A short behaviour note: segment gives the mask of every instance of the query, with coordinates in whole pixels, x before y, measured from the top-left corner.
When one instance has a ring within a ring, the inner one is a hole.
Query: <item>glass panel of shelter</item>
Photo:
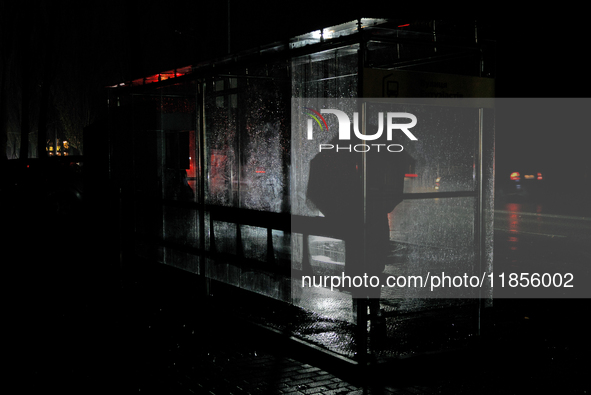
[[[199,245],[199,210],[195,207],[180,204],[180,202],[198,202],[199,184],[197,180],[198,159],[196,148],[196,83],[190,82],[160,88],[149,94],[155,116],[150,117],[154,134],[152,139],[156,144],[152,154],[156,162],[156,179],[161,180],[160,189],[160,196],[154,196],[150,199],[162,200],[160,215],[161,219],[158,235],[152,235],[148,240],[154,240],[154,236],[161,243],[151,243],[162,247],[148,247],[148,249],[158,248],[158,255],[163,262],[192,272],[198,273],[198,258],[197,249]],[[150,140],[140,134],[136,140]],[[183,248],[193,248],[193,252],[183,251]],[[140,225],[138,231],[143,232]],[[138,216],[137,221],[142,221]]]
[[[280,213],[289,211],[288,179],[289,175],[289,129],[287,119],[288,110],[283,84],[279,80],[286,78],[287,69],[273,64],[240,71],[233,75],[221,76],[205,84],[205,157],[207,162],[206,173],[206,204],[233,208]],[[210,252],[219,251],[270,264],[269,259],[289,256],[289,246],[282,231],[268,227],[252,226],[238,218],[234,221],[210,220],[210,213],[206,213],[206,245]],[[273,274],[277,269],[268,266],[269,272],[245,270],[235,264],[215,263],[210,259],[207,271],[214,279],[245,287],[253,291],[277,297],[280,280]]]

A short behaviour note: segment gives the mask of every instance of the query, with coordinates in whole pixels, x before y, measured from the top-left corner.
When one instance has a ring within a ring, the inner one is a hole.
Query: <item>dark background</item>
[[[35,111],[46,86],[52,87],[48,123],[63,122],[61,116],[88,98],[90,119],[79,121],[82,127],[98,117],[106,107],[103,94],[106,86],[225,55],[228,50],[227,2],[192,2],[120,1],[116,2],[47,2],[24,4],[0,3],[0,101],[8,110],[0,114],[1,127],[18,131],[20,127],[18,104],[24,102],[22,95],[28,92],[31,102],[31,119],[39,119]],[[53,218],[36,197],[41,185],[35,185],[3,203],[8,236],[2,241],[7,250],[18,255],[6,260],[19,273],[5,276],[16,286],[8,303],[17,310],[16,318],[7,322],[26,341],[16,342],[22,359],[34,355],[34,366],[23,374],[51,375],[56,360],[68,359],[68,364],[79,364],[63,347],[72,344],[77,356],[79,344],[92,344],[91,350],[99,350],[109,337],[102,332],[105,317],[110,317],[110,311],[89,320],[92,330],[87,331],[78,318],[89,310],[87,301],[102,298],[112,273],[101,265],[80,265],[79,256],[98,255],[109,246],[102,244],[109,230],[97,230],[101,237],[89,241],[68,218]],[[588,97],[588,84],[586,55],[589,34],[577,10],[558,13],[554,10],[529,13],[497,8],[485,4],[485,13],[464,17],[483,20],[483,35],[498,42],[495,72],[497,98],[535,98]],[[576,196],[574,210],[583,210],[589,197],[588,123],[552,131],[543,120],[534,126],[516,125],[498,113],[496,132],[497,179],[521,165],[544,166],[554,179],[550,192],[555,199]],[[232,1],[230,5],[230,50],[239,51],[363,16],[400,19],[401,24],[423,19],[445,19],[446,15],[434,12],[418,14],[406,11],[397,3],[363,1],[357,8],[341,9],[326,3],[244,2]],[[566,311],[562,303],[556,311],[564,311],[577,320],[581,315],[580,303]],[[113,292],[114,304],[104,303],[107,307],[119,305],[118,293]],[[117,342],[106,351],[117,355]],[[114,330],[111,338],[121,339],[121,333]],[[532,117],[549,116],[533,112]],[[123,317],[134,309],[124,310]],[[545,303],[539,310],[548,310]],[[57,326],[55,316],[62,320]]]

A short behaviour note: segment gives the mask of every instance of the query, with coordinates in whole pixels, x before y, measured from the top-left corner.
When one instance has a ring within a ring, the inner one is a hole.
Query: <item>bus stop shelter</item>
[[[435,293],[431,287],[383,287],[379,301],[382,330],[379,338],[369,333],[364,308],[354,310],[350,291],[329,286],[303,286],[303,276],[340,276],[346,264],[345,244],[320,210],[306,200],[310,166],[320,144],[327,144],[340,133],[336,117],[324,112],[324,122],[316,123],[304,109],[342,109],[366,136],[375,133],[380,115],[395,112],[416,115],[415,142],[402,134],[398,144],[414,159],[404,171],[402,200],[388,215],[388,250],[384,274],[425,279],[444,274],[469,278],[492,272],[492,247],[494,138],[494,43],[478,38],[478,23],[444,25],[432,21],[407,27],[386,19],[362,18],[254,49],[108,87],[108,117],[85,131],[86,147],[95,146],[95,161],[85,166],[97,181],[90,188],[104,205],[103,211],[118,225],[113,240],[124,267],[137,257],[179,270],[205,284],[208,295],[224,295],[236,309],[249,312],[249,318],[272,331],[287,332],[294,340],[354,364],[371,360],[384,360],[458,347],[481,332],[484,307],[491,302],[491,290],[486,286],[455,287],[454,293]],[[362,157],[361,183],[367,185],[366,147],[353,144],[349,150]],[[311,120],[316,139],[305,138]],[[428,335],[415,329],[427,325],[431,328]]]

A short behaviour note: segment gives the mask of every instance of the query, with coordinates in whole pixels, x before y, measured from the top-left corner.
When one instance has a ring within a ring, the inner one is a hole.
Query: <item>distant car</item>
[[[506,173],[502,173],[497,176],[498,194],[502,196],[514,196],[529,197],[538,195],[542,193],[545,184],[544,175],[541,171],[528,169],[517,169]]]

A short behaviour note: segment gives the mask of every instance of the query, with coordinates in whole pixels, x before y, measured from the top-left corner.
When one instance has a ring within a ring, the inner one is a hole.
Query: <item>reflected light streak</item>
[[[508,213],[508,225],[509,233],[517,234],[519,231],[519,213],[521,209],[521,205],[514,203],[510,203],[506,206]],[[519,243],[519,238],[514,235],[508,237],[508,241],[514,244],[509,248],[513,251],[516,251],[518,249],[516,243]]]

